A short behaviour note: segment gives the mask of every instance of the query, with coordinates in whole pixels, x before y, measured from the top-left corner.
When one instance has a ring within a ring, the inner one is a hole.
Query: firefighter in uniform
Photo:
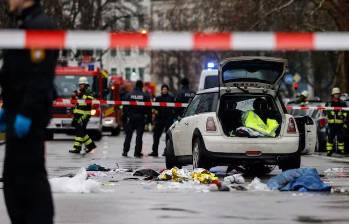
[[[195,92],[191,90],[190,90],[189,86],[190,84],[188,79],[187,78],[183,78],[180,83],[182,87],[181,88],[181,89],[177,95],[175,101],[181,103],[189,103],[195,96]],[[182,116],[185,110],[185,108],[181,108],[177,110],[176,116],[178,117]]]
[[[153,136],[153,140],[152,153],[149,154],[149,156],[158,157],[158,151],[159,141],[162,134],[162,133],[167,131],[173,123],[174,119],[174,111],[172,108],[164,107],[160,107],[155,110],[156,112],[154,126],[155,124]],[[161,90],[161,95],[155,98],[155,102],[174,102],[174,97],[170,94],[169,93],[169,89],[168,85],[162,85]]]
[[[77,103],[75,109],[73,110],[74,118],[73,116],[72,126],[76,128],[76,134],[73,149],[68,152],[75,153],[80,154],[83,145],[85,145],[85,153],[89,153],[96,148],[95,144],[88,134],[87,131],[87,125],[91,116],[92,102],[88,102],[94,99],[89,89],[89,85],[88,81],[86,77],[80,77],[79,82],[79,90],[74,92],[73,99],[82,100],[87,100],[87,102],[82,102]]]
[[[142,147],[143,141],[142,141],[144,130],[145,124],[151,121],[151,107],[133,106],[124,106],[123,111],[124,117],[125,115],[125,120],[126,124],[124,126],[126,136],[125,138],[123,152],[122,156],[126,157],[130,149],[130,145],[132,138],[133,133],[136,129],[136,144],[134,154],[135,157],[139,158],[143,157],[142,151]],[[150,97],[147,93],[143,92],[143,82],[139,80],[136,82],[134,90],[127,94],[124,99],[126,101],[150,102]]]
[[[330,156],[333,154],[336,136],[337,138],[337,148],[338,152],[344,154],[345,152],[344,134],[346,127],[347,116],[347,112],[345,111],[329,110],[331,111],[326,111],[327,116],[328,120],[328,130],[327,128],[328,135],[328,139],[326,149],[327,147],[327,155]],[[332,93],[332,98],[331,102],[327,103],[326,106],[329,107],[346,107],[346,104],[340,99],[341,93],[340,89],[338,88],[333,88]]]
[[[17,50],[4,50],[3,66],[0,72],[0,83],[2,88],[3,106],[0,112],[0,125],[1,131],[6,131],[6,145],[3,175],[5,201],[11,222],[15,224],[22,223],[35,224],[33,223],[48,224],[53,223],[54,212],[52,195],[45,167],[45,147],[44,143],[46,127],[51,117],[51,111],[55,93],[54,88],[54,77],[58,54],[57,50],[31,49],[19,49]],[[43,11],[38,0],[24,0],[20,1],[8,0],[10,12],[14,15],[18,23],[16,28],[41,30],[56,29],[55,24]]]

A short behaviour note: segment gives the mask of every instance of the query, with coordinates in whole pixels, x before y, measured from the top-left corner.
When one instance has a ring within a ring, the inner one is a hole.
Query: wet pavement
[[[252,192],[248,191],[214,192],[202,192],[183,190],[170,191],[166,190],[158,190],[156,182],[127,179],[128,175],[124,173],[117,176],[107,187],[113,191],[93,194],[67,193],[55,193],[56,223],[65,224],[91,224],[99,223],[103,224],[128,223],[246,223],[349,223],[349,196],[344,194],[316,193],[280,192]],[[81,168],[95,163],[106,167],[132,169],[148,168],[159,170],[164,168],[164,158],[154,158],[146,157],[142,159],[136,159],[132,157],[126,158],[121,157],[123,141],[123,136],[115,137],[105,136],[102,141],[98,142],[98,149],[94,155],[73,155],[66,153],[72,145],[72,137],[59,135],[57,140],[47,142],[47,166],[50,177],[56,177],[68,174],[74,174]],[[340,167],[349,167],[349,159],[343,158],[327,158],[320,155],[304,156],[302,163],[302,167],[315,167],[321,174],[329,168]],[[337,187],[349,187],[349,177],[332,177],[325,180]],[[9,223],[2,195],[0,194],[0,223],[5,224]],[[146,154],[151,152],[152,136],[147,133],[144,138],[144,145],[143,152]],[[4,146],[0,146],[0,172],[2,172]],[[160,153],[164,147],[164,141],[160,142]],[[281,170],[275,169],[271,175],[278,174]],[[270,175],[262,178],[265,183]],[[133,156],[133,146],[129,154]]]

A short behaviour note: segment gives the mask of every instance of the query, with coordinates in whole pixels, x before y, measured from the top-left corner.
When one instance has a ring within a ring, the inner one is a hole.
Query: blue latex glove
[[[31,119],[24,116],[20,114],[16,116],[14,125],[14,129],[17,136],[17,137],[21,138],[25,137],[28,133],[30,129],[31,123],[32,123]]]
[[[5,110],[1,108],[0,111],[0,132],[5,132],[6,130],[5,114]]]

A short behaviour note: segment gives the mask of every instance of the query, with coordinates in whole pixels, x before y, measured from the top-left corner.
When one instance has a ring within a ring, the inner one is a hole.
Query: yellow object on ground
[[[202,184],[212,184],[213,182],[218,180],[218,177],[217,177],[212,173],[204,169],[197,169],[192,172],[189,171],[185,169],[179,169],[175,167],[170,170],[165,170],[160,174],[158,178],[159,180],[168,181],[180,182],[192,180],[198,182]]]
[[[215,176],[215,174],[211,173],[210,172],[206,170],[196,171],[194,170],[191,175],[193,180],[196,181],[200,182],[202,184],[210,184],[214,181],[218,180],[218,177]]]
[[[267,119],[267,123],[265,125],[264,121],[254,112],[252,111],[248,111],[246,112],[245,112],[242,118],[243,124],[246,128],[250,128],[256,131],[261,133],[266,136],[273,137],[277,136],[276,135],[276,131],[279,126],[279,124],[276,120],[272,119]]]

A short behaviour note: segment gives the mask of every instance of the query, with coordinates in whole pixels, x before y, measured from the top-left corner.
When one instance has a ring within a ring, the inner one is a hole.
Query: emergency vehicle
[[[90,88],[96,99],[104,99],[107,92],[107,78],[105,73],[99,70],[91,71],[78,67],[57,67],[56,72],[55,85],[57,93],[57,99],[71,99],[72,94],[78,87],[78,81],[80,77],[86,77],[90,85]],[[74,104],[64,104],[59,101],[53,104],[52,118],[47,128],[47,139],[54,139],[54,133],[59,133],[74,134],[74,127],[71,126],[73,115]],[[91,137],[95,140],[100,140],[102,137],[102,126],[103,114],[101,105],[93,105],[93,109],[91,111],[91,117],[87,127],[87,129]]]

